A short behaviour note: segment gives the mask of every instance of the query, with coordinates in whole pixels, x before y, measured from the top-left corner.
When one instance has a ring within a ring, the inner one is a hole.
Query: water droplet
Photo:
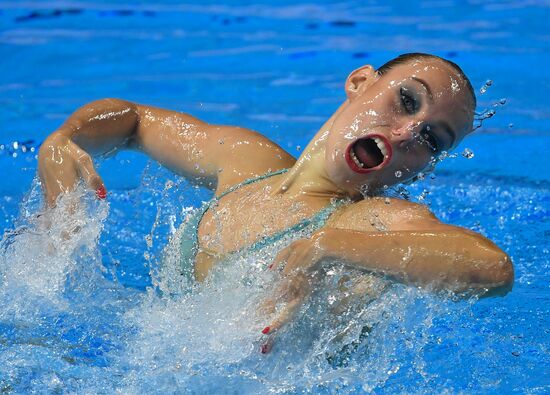
[[[219,139],[218,142],[221,146],[222,145],[224,144],[224,139]]]
[[[297,151],[300,151],[301,150],[301,146],[299,145],[297,145],[296,148]]]
[[[416,177],[419,180],[424,180],[425,178],[425,174],[423,172],[419,172]]]
[[[395,173],[396,178],[400,178],[402,176],[402,172],[399,170],[398,169]]]
[[[499,100],[499,104],[501,105],[505,105],[507,101],[507,100],[506,98],[502,98]]]
[[[488,87],[492,85],[493,81],[491,80],[487,80],[483,86],[482,86],[479,91],[481,95],[482,94],[486,93]]]
[[[384,200],[385,205],[386,204],[390,204],[391,200],[390,202],[390,198],[386,197]]]
[[[388,185],[384,184],[386,185],[383,185],[383,190],[387,190],[388,189]]]
[[[13,144],[12,144],[14,149],[18,149],[18,142],[13,142]]]
[[[513,128],[514,126],[514,124],[513,123],[509,123],[508,128]]]
[[[467,159],[472,159],[474,157],[474,153],[471,149],[467,148],[460,154]]]
[[[425,199],[429,193],[429,191],[427,190],[423,190],[419,196],[418,195],[418,200],[422,201],[425,200]]]
[[[436,175],[435,174],[431,174],[430,177],[432,180],[436,178]]]

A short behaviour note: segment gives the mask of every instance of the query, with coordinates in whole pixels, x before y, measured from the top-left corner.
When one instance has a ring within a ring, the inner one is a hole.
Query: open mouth
[[[381,169],[389,160],[391,158],[392,152],[391,146],[385,137],[380,135],[369,135],[368,137],[362,138],[349,145],[345,155],[347,163],[353,171],[360,173],[365,173]]]

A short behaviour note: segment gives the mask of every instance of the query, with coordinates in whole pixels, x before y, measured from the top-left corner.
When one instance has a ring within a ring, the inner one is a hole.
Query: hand
[[[284,305],[277,312],[276,317],[272,320],[270,325],[266,327],[262,330],[262,334],[267,336],[260,349],[261,353],[266,353],[271,350],[275,333],[283,326],[290,321],[310,292],[311,288],[311,276],[309,275],[323,256],[322,250],[318,242],[320,233],[309,239],[301,239],[294,242],[278,254],[273,262],[269,267],[272,271],[282,267],[283,278],[273,297],[268,298],[263,304],[261,309],[266,314],[272,314],[276,311],[277,303],[283,301]]]
[[[87,186],[95,190],[98,198],[104,199],[106,196],[106,190],[103,181],[94,168],[92,160],[89,154],[83,150],[68,137],[59,132],[55,132],[45,140],[40,149],[38,161],[39,167],[39,173],[48,206],[53,206],[57,198],[60,194],[69,192],[74,190],[79,180],[83,179]]]

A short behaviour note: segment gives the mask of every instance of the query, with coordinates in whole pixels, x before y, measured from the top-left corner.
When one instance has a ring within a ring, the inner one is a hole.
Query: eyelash
[[[420,103],[413,95],[409,93],[407,88],[401,86],[400,93],[401,105],[407,114],[412,115],[416,113],[420,107]],[[440,145],[438,139],[434,134],[430,132],[430,127],[426,126],[420,133],[420,138],[421,142],[426,144],[430,150],[435,153],[438,153]]]
[[[401,104],[406,113],[410,115],[415,114],[418,110],[420,106],[419,102],[413,95],[409,93],[407,88],[403,87],[401,87],[399,93],[400,91],[400,96]]]

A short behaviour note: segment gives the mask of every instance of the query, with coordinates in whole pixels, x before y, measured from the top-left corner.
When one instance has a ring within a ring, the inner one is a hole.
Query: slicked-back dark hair
[[[447,64],[465,81],[467,90],[470,94],[472,101],[473,110],[474,112],[477,105],[475,93],[472,85],[470,81],[461,68],[455,63],[451,61],[435,55],[423,53],[404,53],[380,66],[377,70],[378,75],[382,75],[392,68],[398,65],[407,64],[417,60],[428,59],[437,59]]]

